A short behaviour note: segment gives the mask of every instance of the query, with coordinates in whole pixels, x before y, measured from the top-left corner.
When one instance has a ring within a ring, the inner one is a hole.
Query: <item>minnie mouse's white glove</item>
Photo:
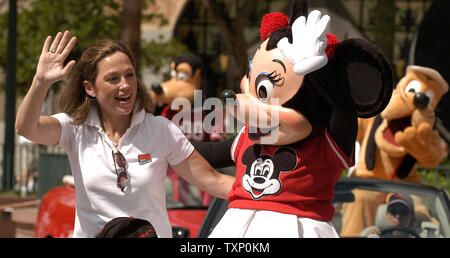
[[[320,11],[314,10],[309,14],[307,20],[303,15],[295,20],[292,26],[292,44],[289,43],[286,37],[282,38],[277,44],[278,49],[279,49],[288,61],[294,65],[293,70],[297,75],[302,76],[319,69],[327,64],[328,59],[325,53],[325,50],[327,43],[326,33],[328,29],[330,18],[327,14],[322,17]]]

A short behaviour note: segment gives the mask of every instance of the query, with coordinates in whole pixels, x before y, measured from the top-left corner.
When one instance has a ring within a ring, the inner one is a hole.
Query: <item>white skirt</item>
[[[295,215],[263,210],[253,210],[232,208],[227,211],[209,236],[211,238],[337,238],[339,237],[331,222],[321,221],[308,218],[299,217]]]

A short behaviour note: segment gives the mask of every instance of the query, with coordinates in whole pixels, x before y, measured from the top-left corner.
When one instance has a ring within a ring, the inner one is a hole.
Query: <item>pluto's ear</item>
[[[292,0],[291,12],[290,15],[289,26],[293,27],[292,26],[294,22],[298,17],[303,16],[307,17],[308,15],[308,0]]]
[[[358,117],[366,118],[371,117],[381,112],[387,105],[391,97],[394,83],[393,74],[390,63],[381,51],[375,46],[366,40],[356,38],[343,41],[339,43],[336,49],[334,59],[338,59],[339,79],[348,85],[350,90],[351,96],[355,105]]]

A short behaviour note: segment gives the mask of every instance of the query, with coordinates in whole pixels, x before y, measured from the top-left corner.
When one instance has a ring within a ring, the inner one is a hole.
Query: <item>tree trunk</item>
[[[376,20],[375,35],[374,44],[378,46],[381,49],[388,59],[393,60],[394,31],[395,33],[395,17],[397,10],[394,2],[390,0],[378,0],[377,4],[374,9],[374,16]]]
[[[233,59],[236,67],[228,66],[228,73],[232,72],[233,76],[227,76],[228,78],[233,77],[233,79],[228,81],[228,88],[235,90],[239,88],[239,83],[243,75],[245,74],[248,67],[247,44],[245,40],[244,30],[249,20],[250,15],[254,12],[258,3],[258,0],[248,0],[244,2],[244,6],[242,7],[238,17],[233,22],[225,11],[218,3],[218,1],[208,0],[203,0],[202,2],[207,9],[212,13],[217,25],[223,33],[224,39],[226,42],[229,53]]]
[[[140,62],[140,53],[141,19],[142,15],[141,10],[141,0],[123,0],[123,10],[122,17],[121,32],[120,36],[122,41],[129,45],[135,56],[136,61],[137,71],[135,72],[139,72]]]

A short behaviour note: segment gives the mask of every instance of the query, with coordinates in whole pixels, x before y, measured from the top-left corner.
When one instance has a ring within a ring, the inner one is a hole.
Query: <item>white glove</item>
[[[294,65],[293,69],[297,75],[302,76],[319,69],[327,64],[328,59],[325,53],[325,49],[327,45],[326,33],[330,22],[330,18],[327,14],[322,17],[320,11],[314,10],[309,14],[307,20],[303,15],[295,20],[292,26],[292,44],[289,43],[286,37],[282,38],[277,44],[278,49],[279,49],[288,61]]]

